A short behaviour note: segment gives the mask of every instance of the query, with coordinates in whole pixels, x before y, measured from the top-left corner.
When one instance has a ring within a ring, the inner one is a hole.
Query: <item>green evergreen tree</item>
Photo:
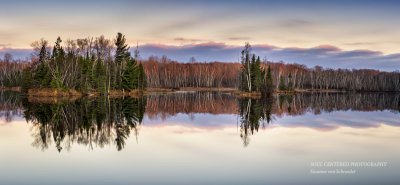
[[[96,73],[96,60],[94,55],[92,55],[90,61],[89,59],[90,71],[88,78],[90,79],[88,79],[90,86],[90,90],[95,91],[97,90],[97,81],[98,81]]]
[[[117,76],[116,65],[115,63],[111,63],[110,66],[110,74],[109,72],[110,78],[110,89],[117,89],[117,82],[116,78]]]
[[[143,90],[145,90],[147,86],[146,74],[145,73],[142,63],[139,63],[139,65],[137,69],[138,73],[138,89]]]
[[[272,90],[273,90],[274,87],[273,84],[272,70],[270,66],[268,66],[267,79],[267,87]]]
[[[51,82],[52,78],[51,76],[47,65],[43,63],[40,63],[37,68],[35,73],[34,74],[34,83],[36,87],[47,88],[50,86],[50,82]]]
[[[274,92],[274,88],[272,75],[272,71],[270,66],[269,65],[266,73],[265,81],[262,90],[263,88],[263,94],[265,95],[269,95]],[[264,72],[265,74],[265,71]]]
[[[31,69],[28,67],[24,69],[23,74],[22,81],[22,85],[21,89],[22,93],[27,94],[29,89],[33,88],[32,87],[32,83],[33,79],[32,78]]]
[[[50,86],[50,83],[52,79],[50,72],[48,68],[47,63],[48,53],[47,53],[45,44],[43,44],[40,51],[39,56],[39,63],[34,73],[33,78],[33,86],[37,88],[40,87],[46,88]]]
[[[251,86],[251,91],[256,91],[257,86],[256,85],[256,76],[255,72],[257,71],[256,66],[256,59],[255,54],[253,54],[251,60],[250,66],[251,82],[252,88]]]
[[[258,56],[256,60],[255,57],[255,55],[253,55],[252,60],[252,68],[251,72],[252,76],[252,90],[255,91],[261,91],[261,87],[263,83],[263,75],[261,67],[261,62],[259,57]]]
[[[55,72],[54,73],[54,77],[50,83],[50,87],[54,88],[55,89],[59,89],[63,88],[63,84],[60,77],[60,73],[57,71]]]
[[[123,89],[130,91],[137,88],[138,82],[138,74],[136,64],[136,60],[131,58],[132,59],[128,60],[125,68],[123,78],[122,76],[122,81]]]
[[[65,52],[61,46],[61,43],[62,41],[60,37],[58,37],[54,47],[53,50],[52,58],[55,63],[58,64],[57,66],[62,64],[65,59]]]
[[[293,82],[293,80],[291,74],[289,74],[289,80],[287,90],[290,91],[294,91]]]
[[[284,77],[281,75],[280,78],[280,82],[278,87],[280,91],[286,91],[287,89]]]
[[[91,61],[89,58],[88,53],[85,58],[81,57],[80,59],[81,67],[81,76],[80,81],[81,92],[86,93],[91,89],[91,83],[92,65]]]
[[[115,41],[116,51],[115,55],[116,71],[116,88],[118,89],[122,89],[123,87],[122,82],[122,78],[124,70],[123,67],[124,67],[124,63],[128,61],[130,57],[129,47],[128,46],[125,42],[126,42],[125,36],[120,33],[118,33]]]
[[[242,56],[241,55],[241,60],[242,66],[240,76],[240,90],[245,91],[250,91],[252,90],[251,77],[251,66],[250,57],[251,47],[249,43],[246,43],[244,48],[241,52]]]
[[[101,94],[106,94],[106,73],[104,65],[102,64],[102,60],[99,58],[96,63],[95,69],[96,83],[96,91]]]

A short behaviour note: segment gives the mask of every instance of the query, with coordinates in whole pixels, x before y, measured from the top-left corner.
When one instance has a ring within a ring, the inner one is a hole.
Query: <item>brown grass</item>
[[[244,97],[257,98],[261,97],[261,92],[249,92],[239,91],[235,91],[230,94],[232,94],[238,97]]]
[[[221,87],[219,88],[215,87],[209,88],[211,87],[182,87],[180,88],[174,88],[176,89],[168,88],[147,88],[147,92],[167,92],[182,91],[234,91],[237,89],[233,88],[229,88]]]
[[[181,87],[183,88],[179,88],[179,90],[186,91],[234,91],[237,89],[233,88],[229,88],[219,87],[221,88],[213,87],[212,88],[206,87]]]
[[[147,92],[173,92],[174,90],[173,89],[161,88],[147,88]]]
[[[29,89],[28,91],[28,96],[43,97],[81,97],[82,95],[83,94],[75,90],[65,90],[65,91],[49,88],[40,88],[36,89]]]
[[[298,90],[294,91],[276,91],[277,94],[292,94],[301,93],[301,91],[296,91]]]
[[[21,87],[0,87],[0,90],[15,91],[21,91]]]
[[[346,92],[346,90],[332,89],[295,89],[295,92]]]

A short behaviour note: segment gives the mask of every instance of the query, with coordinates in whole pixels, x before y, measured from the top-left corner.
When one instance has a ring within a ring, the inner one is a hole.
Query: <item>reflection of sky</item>
[[[324,112],[318,115],[308,111],[305,115],[288,116],[286,115],[281,117],[273,116],[274,118],[270,124],[282,127],[302,127],[313,128],[319,130],[329,130],[341,127],[365,128],[378,127],[382,125],[400,126],[400,120],[399,118],[400,114],[387,110],[383,111],[373,111],[369,112],[355,111],[344,111]],[[240,123],[240,117],[234,114],[221,114],[217,115],[209,114],[201,114],[197,113],[193,114],[188,114],[181,113],[167,118],[164,120],[160,119],[150,119],[146,116],[143,122],[145,126],[158,126],[177,125],[212,129],[213,128],[219,129],[220,128],[236,126],[238,122]]]
[[[118,153],[113,145],[102,148],[95,147],[91,150],[85,145],[74,145],[69,152],[57,152],[53,143],[45,152],[31,146],[32,140],[30,124],[20,121],[14,121],[6,127],[0,127],[0,182],[6,184],[38,184],[42,185],[53,184],[152,184],[243,184],[342,184],[394,184],[398,180],[400,146],[398,142],[400,134],[400,127],[385,125],[363,129],[348,127],[343,126],[325,133],[311,128],[303,127],[292,128],[290,122],[277,118],[274,128],[262,130],[250,137],[250,144],[244,148],[237,128],[227,127],[211,130],[198,126],[192,129],[189,123],[165,125],[161,127],[153,126],[148,122],[140,129],[138,143],[133,135],[126,140],[126,147]],[[358,173],[354,175],[309,175],[311,161],[385,161],[389,163],[389,167],[381,168],[356,168]],[[198,114],[198,125],[202,120]],[[316,118],[315,124],[322,120]],[[180,121],[187,121],[186,117]]]
[[[302,115],[289,116],[287,115],[280,116],[272,115],[273,119],[270,124],[270,126],[290,127],[302,127],[313,128],[319,130],[329,130],[341,127],[365,128],[378,127],[382,125],[400,126],[400,113],[388,110],[382,111],[370,111],[366,112],[360,111],[345,111],[323,112],[317,115],[310,111]],[[158,118],[154,118],[150,119],[147,115],[141,124],[148,127],[171,126],[176,125],[188,127],[195,127],[211,129],[221,129],[225,127],[235,127],[239,124],[240,126],[240,117],[235,114],[216,114],[194,113],[189,114],[183,113],[179,113],[173,116],[169,116],[164,119]],[[14,121],[25,121],[25,118],[13,115],[11,122],[7,122],[4,117],[0,117],[0,125],[6,125],[11,123]],[[260,121],[265,123],[266,127],[269,127],[266,121]]]

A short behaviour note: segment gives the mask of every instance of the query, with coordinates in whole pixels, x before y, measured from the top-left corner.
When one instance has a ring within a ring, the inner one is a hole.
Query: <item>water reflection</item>
[[[1,91],[0,89],[0,118],[4,118],[5,122],[9,123],[10,122],[12,121],[15,116],[19,116],[23,115],[22,104],[20,96],[20,93],[15,91]]]
[[[33,146],[43,150],[47,149],[53,140],[58,151],[65,149],[69,150],[73,143],[85,145],[92,149],[94,145],[101,147],[111,144],[116,144],[117,151],[123,149],[125,145],[125,141],[129,136],[132,130],[137,138],[139,127],[143,119],[146,103],[146,97],[134,98],[127,97],[123,98],[111,98],[101,97],[95,99],[85,98],[74,101],[64,101],[53,103],[31,102],[27,99],[23,99],[24,116],[27,121],[33,123],[33,135],[34,139]]]
[[[220,114],[237,114],[238,110],[237,99],[236,97],[231,95],[217,92],[179,92],[177,93],[160,94],[158,93],[151,93],[147,95],[148,102],[146,108],[146,115],[151,119],[160,119],[164,120],[172,116],[174,116],[180,113],[189,114],[199,113]]]
[[[259,129],[262,123],[262,127],[265,127],[265,123],[269,124],[271,120],[272,109],[273,105],[273,97],[265,97],[261,99],[239,98],[238,101],[240,121],[240,137],[242,138],[244,146],[246,146],[249,144],[249,140],[248,135],[251,134],[251,135]]]
[[[143,120],[146,114],[148,121],[160,120],[164,123],[167,120],[182,114],[189,115],[190,120],[184,123],[198,127],[210,126],[209,122],[216,120],[217,124],[223,124],[217,121],[221,114],[236,116],[238,124],[239,134],[244,146],[250,145],[250,136],[272,123],[279,125],[288,123],[280,123],[277,119],[309,114],[313,115],[312,119],[319,114],[344,111],[352,111],[353,118],[358,112],[373,111],[390,111],[396,114],[400,111],[400,94],[392,93],[308,93],[289,95],[277,95],[260,99],[244,98],[238,98],[233,95],[215,92],[184,92],[163,94],[151,93],[146,96],[135,98],[130,97],[120,98],[111,98],[103,97],[93,98],[87,97],[79,99],[39,98],[22,98],[15,92],[3,91],[0,97],[0,116],[9,122],[15,117],[24,117],[28,123],[32,123],[33,146],[43,150],[48,149],[53,143],[58,151],[70,150],[74,143],[86,146],[91,150],[96,146],[102,148],[108,145],[115,145],[118,151],[123,149],[128,138],[132,133],[137,138]],[[376,123],[360,123],[345,117],[329,118],[329,120],[316,122],[305,119],[297,120],[289,125],[325,129],[332,129],[337,128],[331,122],[337,120],[338,124],[353,127],[376,127]],[[196,123],[195,114],[204,114],[208,118]],[[390,121],[386,123],[395,126],[400,126],[400,122]]]
[[[259,130],[260,127],[265,128],[266,124],[270,124],[274,117],[293,116],[303,115],[308,112],[312,112],[314,115],[318,115],[323,112],[344,111],[378,111],[389,110],[397,114],[400,110],[400,94],[392,93],[310,93],[304,93],[302,94],[276,95],[275,97],[268,97],[260,99],[244,98],[239,98],[238,101],[240,121],[240,136],[243,141],[243,145],[246,146],[249,144],[249,135],[252,135]],[[336,128],[330,123],[326,123],[330,125],[325,125],[325,123],[318,122],[318,128]],[[306,123],[306,125],[299,121],[293,126],[303,126],[314,127],[313,122]],[[347,120],[341,120],[341,124],[348,126],[355,125]],[[373,126],[367,123],[364,123],[364,126]],[[400,126],[395,123],[391,123],[396,126]]]

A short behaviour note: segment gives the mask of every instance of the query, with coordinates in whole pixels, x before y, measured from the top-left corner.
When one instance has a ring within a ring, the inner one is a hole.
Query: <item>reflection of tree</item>
[[[190,119],[194,119],[195,113],[226,114],[235,114],[239,113],[241,125],[241,136],[245,146],[249,143],[249,136],[257,132],[259,128],[265,126],[265,122],[270,124],[272,116],[277,117],[288,115],[302,115],[308,112],[316,114],[341,110],[371,111],[388,110],[398,113],[400,109],[400,93],[306,93],[279,95],[260,99],[238,98],[229,94],[213,92],[173,93],[163,94],[149,93],[146,97],[136,98],[125,98],[109,99],[105,97],[100,97],[95,99],[85,98],[75,101],[64,101],[57,99],[29,97],[29,103],[26,98],[22,102],[18,92],[0,91],[0,117],[6,117],[6,120],[12,120],[13,116],[23,116],[34,123],[33,132],[34,140],[33,145],[43,150],[54,144],[58,150],[68,149],[75,143],[84,145],[91,149],[95,147],[103,147],[114,143],[119,151],[125,146],[125,140],[130,136],[131,132],[137,137],[145,110],[148,117],[152,119],[159,117],[163,118],[180,113],[188,114]]]
[[[343,93],[302,93],[291,95],[278,95],[277,109],[273,111],[276,116],[281,116],[285,114],[290,115],[302,115],[308,112],[312,112],[315,114],[319,114],[323,112],[329,112],[342,110],[343,111],[351,110],[362,111],[390,110],[395,112],[399,111],[400,103],[400,93],[357,93],[345,92]]]
[[[265,120],[269,124],[271,120],[272,109],[273,101],[273,96],[265,97],[260,99],[244,98],[239,98],[239,107],[240,123],[241,121],[240,128],[240,133],[241,131],[240,137],[242,138],[244,146],[247,146],[249,143],[249,135],[253,135],[254,133],[258,131],[261,121],[264,128],[265,124]]]
[[[154,93],[150,93],[147,95],[148,101],[146,108],[146,115],[151,119],[159,119],[157,118],[165,119],[171,116],[181,113],[189,114],[190,119],[194,119],[194,114],[190,115],[192,113],[228,114],[237,114],[237,102],[236,97],[228,94],[217,92],[178,92],[180,93],[158,94]]]
[[[273,99],[272,113],[277,116],[290,115],[302,115],[309,111],[315,114],[319,114],[323,112],[329,112],[341,110],[371,111],[382,110],[390,110],[398,112],[400,108],[400,93],[359,93],[346,92],[342,93],[305,93],[277,95]],[[182,93],[160,94],[149,94],[147,99],[146,114],[151,119],[164,118],[180,113],[184,113],[188,114],[193,113],[230,114],[237,114],[238,101],[236,97],[231,95],[214,92],[196,92],[192,93]]]
[[[279,95],[258,99],[244,98],[240,98],[238,103],[240,119],[241,137],[245,146],[249,145],[249,140],[248,136],[253,134],[258,131],[261,121],[263,127],[265,122],[270,123],[272,115],[276,116],[289,115],[301,115],[307,112],[312,112],[315,114],[321,114],[321,112],[329,112],[341,110],[373,111],[380,110],[390,110],[397,113],[400,109],[400,94],[396,93],[306,93],[302,94],[291,94]]]
[[[66,147],[68,151],[73,143],[85,145],[92,149],[95,145],[101,147],[114,143],[119,151],[125,147],[125,141],[129,136],[132,129],[134,130],[136,137],[138,133],[138,128],[143,119],[146,103],[146,97],[134,98],[129,97],[110,99],[106,97],[100,97],[95,99],[84,98],[76,101],[70,102],[46,103],[33,103],[24,98],[23,105],[25,109],[24,115],[27,120],[33,123],[34,135],[33,133],[34,141],[32,145],[43,150],[48,148],[53,140],[58,151],[60,151]]]
[[[0,90],[0,117],[4,117],[6,122],[10,122],[12,121],[14,116],[20,116],[22,115],[22,111],[21,109],[22,105],[21,101],[19,97],[20,93],[16,91],[6,91]]]

